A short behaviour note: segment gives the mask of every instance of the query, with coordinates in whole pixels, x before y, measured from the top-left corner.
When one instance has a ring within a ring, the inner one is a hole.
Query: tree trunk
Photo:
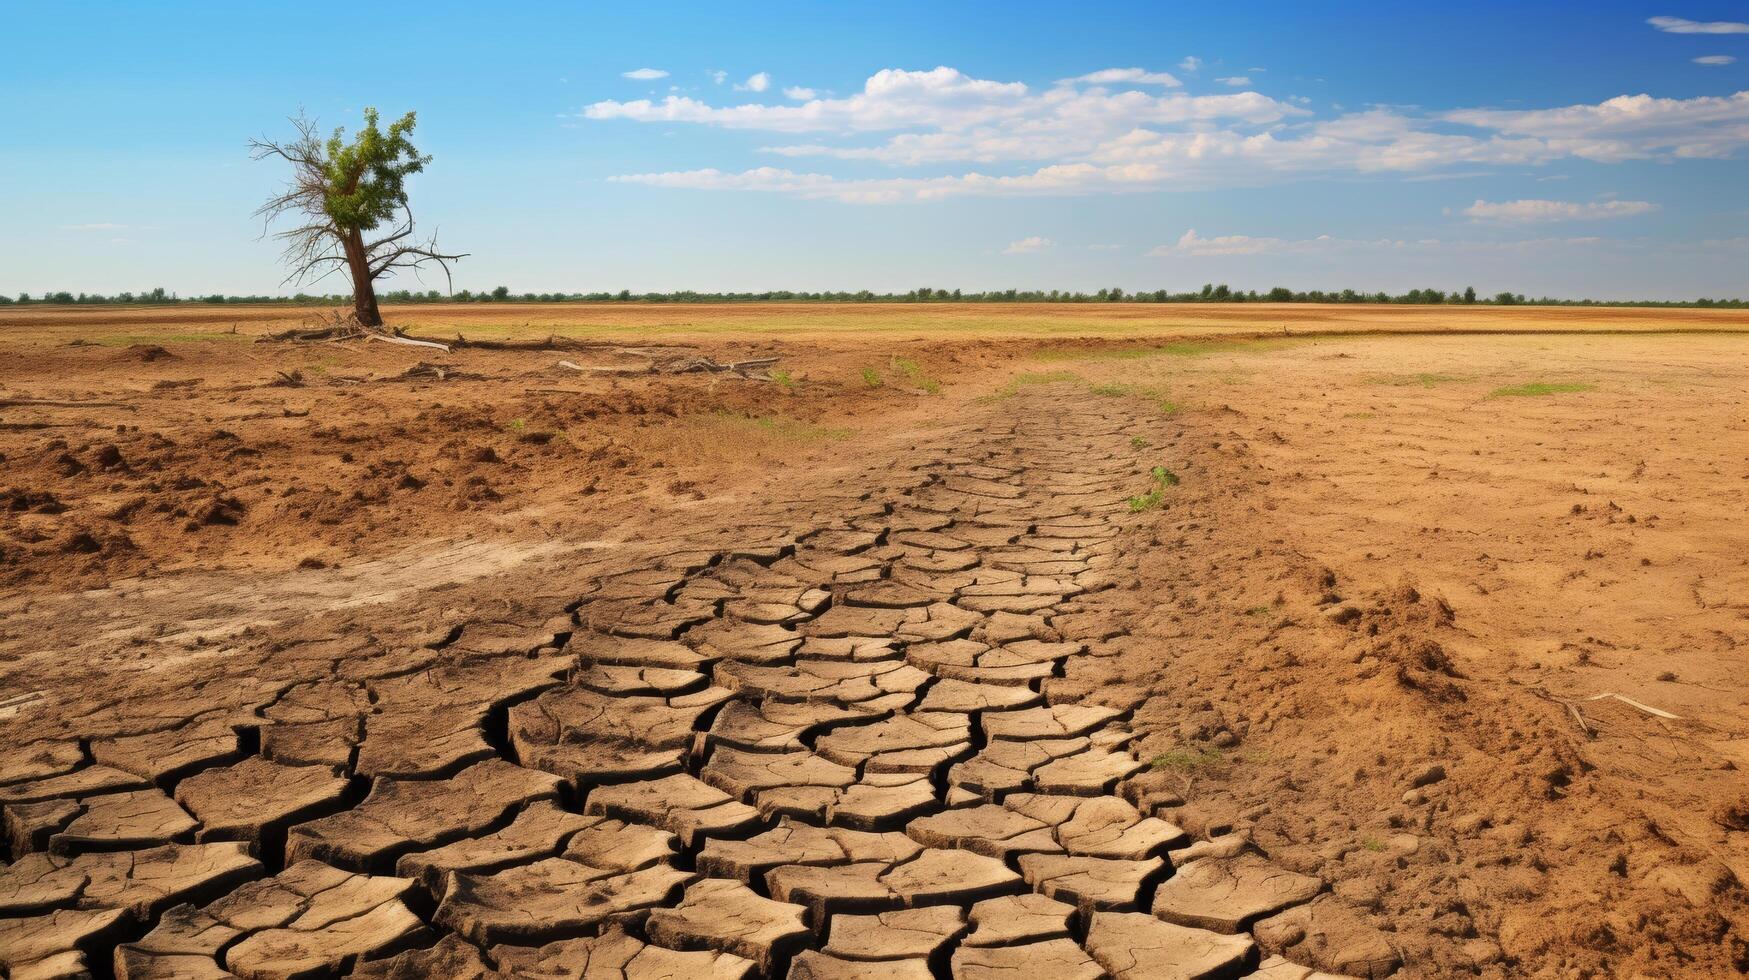
[[[355,316],[360,325],[368,327],[379,327],[383,324],[374,290],[374,280],[370,271],[368,258],[360,231],[353,229],[344,232],[343,247],[353,284]]]

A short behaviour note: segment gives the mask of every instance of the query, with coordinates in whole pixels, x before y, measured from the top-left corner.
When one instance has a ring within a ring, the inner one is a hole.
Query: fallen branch
[[[656,348],[624,348],[612,341],[580,339],[550,335],[545,338],[522,340],[492,340],[470,339],[458,333],[454,339],[446,342],[453,348],[504,351],[596,351],[601,350],[644,355],[645,350],[658,351],[677,349],[695,349],[697,345],[677,343]],[[407,338],[433,342],[433,338],[407,334],[400,335]]]
[[[1642,703],[1622,695],[1611,692],[1607,692],[1579,699],[1586,702],[1607,699],[1613,699],[1626,704],[1652,716],[1668,720],[1681,720],[1681,716]]]
[[[87,401],[17,398],[0,398],[0,407],[41,407],[64,408],[86,408],[107,407],[131,409],[135,407],[131,404],[105,401]]]
[[[653,363],[642,365],[581,365],[568,360],[559,360],[556,366],[587,374],[620,375],[634,375],[656,373],[656,368]]]
[[[434,341],[415,339],[402,336],[374,331],[365,331],[363,335],[371,339],[399,345],[424,347],[437,349],[447,353],[451,350],[449,345]]]

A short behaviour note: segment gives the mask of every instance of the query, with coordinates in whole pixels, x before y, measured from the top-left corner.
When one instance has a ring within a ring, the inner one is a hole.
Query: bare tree
[[[300,224],[273,234],[285,244],[284,258],[291,269],[285,283],[312,283],[343,269],[351,276],[356,320],[364,327],[382,326],[373,282],[394,270],[439,266],[450,282],[450,264],[466,255],[440,252],[434,236],[417,240],[413,216],[407,201],[405,178],[422,170],[432,157],[419,155],[408,138],[415,125],[415,113],[409,112],[382,132],[375,108],[364,109],[365,125],[348,144],[339,128],[325,141],[319,137],[315,122],[302,114],[291,120],[299,135],[286,144],[262,138],[250,141],[252,159],[280,158],[292,164],[292,176],[285,189],[254,212],[269,225],[289,215]],[[366,237],[386,225],[389,230],[377,238]]]

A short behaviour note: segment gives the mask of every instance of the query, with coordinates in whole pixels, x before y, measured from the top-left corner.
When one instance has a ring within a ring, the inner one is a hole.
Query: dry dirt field
[[[424,306],[386,311],[413,335],[491,340],[572,337],[730,358],[781,356],[773,382],[694,375],[582,376],[555,362],[635,362],[603,352],[256,342],[305,315],[277,308],[0,310],[0,976],[23,977],[1005,977],[1615,976],[1710,977],[1749,972],[1749,518],[1749,313],[1653,310],[1110,306]]]

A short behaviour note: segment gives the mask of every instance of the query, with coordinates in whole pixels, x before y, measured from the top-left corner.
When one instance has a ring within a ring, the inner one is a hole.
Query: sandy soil
[[[1105,596],[1133,639],[1117,655],[1072,662],[1061,688],[1131,707],[1161,814],[1200,837],[1244,832],[1279,865],[1325,879],[1335,900],[1387,935],[1411,974],[1708,976],[1749,969],[1749,803],[1739,767],[1749,763],[1749,703],[1736,661],[1749,627],[1749,345],[1749,315],[1703,311],[1118,306],[1110,307],[417,307],[391,315],[423,335],[624,337],[628,343],[687,342],[718,358],[781,353],[785,384],[681,378],[578,379],[546,352],[416,352],[388,346],[253,344],[289,321],[276,309],[0,311],[0,400],[0,407],[1,722],[42,725],[70,688],[127,672],[150,691],[286,622],[360,623],[386,609],[428,611],[426,631],[499,598],[508,608],[591,555],[816,493],[822,482],[906,471],[908,447],[969,418],[1093,409],[1132,419],[1136,454],[1180,478],[1134,517],[1135,563]],[[401,376],[424,359],[454,369],[445,380]]]

